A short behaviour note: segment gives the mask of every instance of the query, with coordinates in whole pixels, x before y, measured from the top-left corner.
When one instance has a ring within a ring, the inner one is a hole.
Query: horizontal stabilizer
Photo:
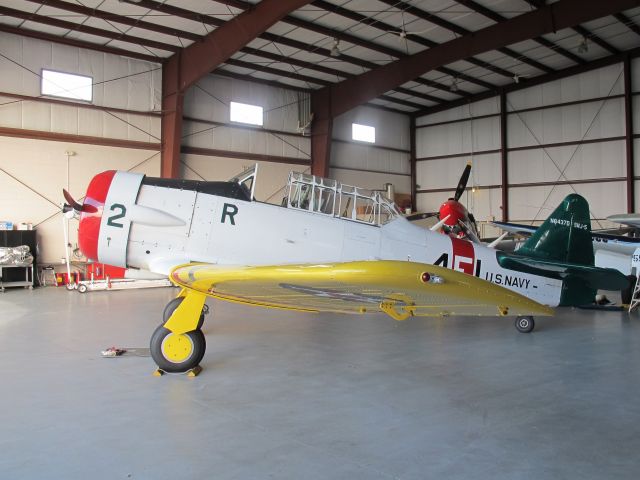
[[[492,221],[491,224],[507,232],[515,234],[526,235],[530,235],[537,230],[537,226],[532,226],[512,223],[506,222]]]
[[[628,280],[626,276],[619,271],[611,268],[602,268],[588,265],[584,265],[560,262],[550,260],[536,259],[498,252],[497,257],[499,264],[504,268],[530,274],[540,275],[552,278],[563,280],[573,277],[578,277],[587,284],[589,288],[600,290],[621,290],[628,287]]]

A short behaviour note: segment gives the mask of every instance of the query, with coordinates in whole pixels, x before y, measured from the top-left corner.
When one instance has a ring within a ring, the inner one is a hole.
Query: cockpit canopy
[[[383,225],[400,215],[394,203],[389,201],[379,192],[342,184],[334,180],[297,172],[291,172],[288,179],[286,203],[286,207],[342,218],[373,225]]]

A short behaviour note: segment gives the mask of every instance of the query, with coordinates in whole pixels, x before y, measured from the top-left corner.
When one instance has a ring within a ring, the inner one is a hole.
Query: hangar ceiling
[[[316,0],[292,11],[234,53],[213,70],[217,74],[253,80],[312,92],[330,88],[388,64],[408,64],[421,53],[457,39],[471,39],[482,30],[499,25],[495,30],[509,30],[510,20],[563,1],[522,0]],[[579,67],[636,48],[640,39],[640,2],[608,1],[606,14],[546,33],[534,33],[526,39],[470,55],[459,54],[455,59],[405,80],[366,99],[372,105],[412,114],[445,108],[495,92],[503,88],[552,77],[562,70]],[[0,0],[0,30],[161,62],[226,24],[233,23],[238,15],[255,8],[256,1],[226,0]],[[582,2],[586,8],[601,2]],[[583,8],[574,10],[578,20]]]

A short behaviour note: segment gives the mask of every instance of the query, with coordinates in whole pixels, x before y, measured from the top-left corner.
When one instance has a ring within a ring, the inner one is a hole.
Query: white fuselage
[[[178,264],[192,262],[235,265],[266,265],[340,262],[362,260],[402,260],[441,265],[482,278],[515,291],[546,305],[557,306],[560,300],[562,281],[502,268],[497,262],[495,250],[463,240],[456,239],[415,226],[399,215],[384,224],[370,224],[313,211],[158,186],[142,185],[136,195],[127,194],[132,183],[129,179],[120,183],[117,175],[106,199],[100,229],[99,260],[106,263],[165,273]]]

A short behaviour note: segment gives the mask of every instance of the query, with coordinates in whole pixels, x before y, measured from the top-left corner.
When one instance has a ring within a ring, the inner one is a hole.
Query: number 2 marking
[[[126,216],[126,207],[121,204],[113,204],[110,208],[111,211],[119,210],[119,213],[115,213],[108,218],[107,225],[119,228],[124,228],[124,224],[115,221],[122,218]]]

